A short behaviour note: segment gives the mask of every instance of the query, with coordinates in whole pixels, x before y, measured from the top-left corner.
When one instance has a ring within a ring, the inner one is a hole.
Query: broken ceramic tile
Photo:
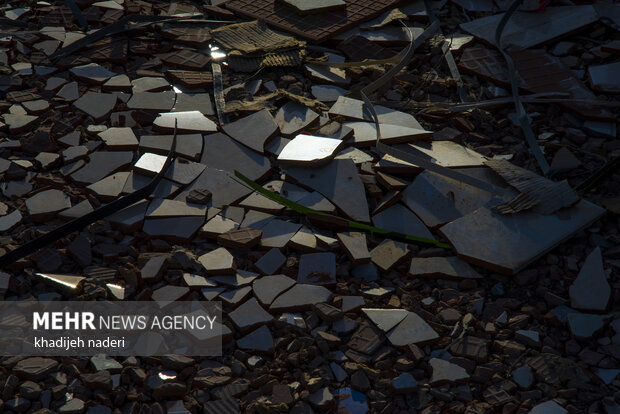
[[[394,328],[386,335],[389,341],[396,347],[403,347],[410,344],[424,344],[435,341],[439,336],[420,316],[413,312],[409,312],[407,316]]]
[[[459,218],[493,201],[493,195],[485,191],[469,185],[425,170],[403,191],[403,201],[427,226],[432,228]],[[459,170],[467,174],[468,170]]]
[[[176,143],[175,155],[179,155],[194,161],[199,160],[203,144],[203,139],[201,134],[177,134]],[[172,145],[173,135],[144,135],[140,137],[139,149],[144,152],[150,152],[162,155],[167,155]]]
[[[297,134],[306,128],[311,126],[317,123],[319,118],[318,114],[307,107],[296,102],[289,101],[278,110],[275,116],[275,121],[279,128],[281,134],[286,137],[290,137]]]
[[[36,222],[51,220],[55,215],[61,211],[71,207],[71,202],[69,196],[60,190],[55,189],[51,189],[40,192],[25,200],[26,207],[27,207],[30,219]]]
[[[311,64],[306,64],[304,67],[309,78],[317,83],[329,84],[344,87],[348,86],[351,82],[351,79],[346,74],[346,70],[339,68],[326,66]]]
[[[384,309],[362,308],[362,310],[371,321],[380,329],[384,332],[388,332],[390,330],[398,324],[407,316],[409,312],[403,309]]]
[[[183,273],[183,279],[187,286],[191,288],[200,287],[213,287],[217,286],[216,283],[209,280],[202,276],[194,274],[188,273]]]
[[[187,93],[177,93],[175,105],[172,109],[172,112],[183,112],[196,110],[207,116],[211,116],[215,115],[215,110],[214,110],[210,95],[207,93],[197,93],[193,94]]]
[[[140,271],[140,274],[142,281],[149,283],[155,282],[161,279],[166,268],[166,256],[156,256],[151,258],[150,258]]]
[[[287,290],[275,298],[270,306],[270,312],[291,312],[309,310],[315,304],[329,301],[333,295],[329,290],[322,286],[303,284],[295,284],[292,288]]]
[[[457,257],[452,256],[449,257],[413,258],[410,265],[408,275],[414,277],[427,277],[447,279],[451,280],[478,279],[483,277],[468,264]]]
[[[177,200],[186,201],[187,196],[193,189],[204,189],[210,191],[212,195],[211,203],[213,207],[219,207],[230,204],[250,194],[253,191],[231,177],[230,173],[214,168],[207,167],[200,176],[183,191],[174,198]]]
[[[598,312],[604,312],[609,305],[611,294],[611,288],[607,280],[606,274],[603,265],[603,261],[600,247],[597,247],[588,255],[577,277],[569,289],[571,301],[571,306],[576,309]]]
[[[312,231],[303,225],[298,232],[291,238],[288,244],[289,247],[304,253],[312,253],[317,251],[317,241]]]
[[[163,306],[167,302],[172,302],[180,300],[186,295],[190,292],[189,287],[167,285],[153,291],[151,299],[157,302],[160,302],[160,306]]]
[[[375,158],[373,156],[363,151],[353,147],[348,147],[350,148],[346,148],[339,152],[337,154],[334,158],[337,159],[350,159],[356,164],[360,164],[372,162]]]
[[[217,238],[218,243],[222,246],[247,251],[258,244],[262,235],[262,231],[253,229],[239,229],[235,228],[224,233],[218,235]],[[219,219],[224,223],[225,223],[227,219]],[[203,227],[203,232],[205,229],[209,223]],[[238,227],[237,223],[233,223]],[[227,221],[232,222],[232,220]]]
[[[226,234],[239,228],[239,223],[227,218],[225,218],[220,215],[216,215],[210,220],[201,228],[200,235],[207,238],[217,238],[221,235]],[[229,245],[224,247],[230,247]]]
[[[259,181],[268,175],[271,168],[269,160],[261,155],[238,143],[226,135],[220,133],[204,136],[204,144],[202,154],[201,162],[211,168],[223,170],[232,173],[237,170],[252,180]]]
[[[120,128],[112,127],[114,128],[109,128],[97,135],[104,141],[107,149],[112,151],[116,150],[121,151],[128,150],[132,151],[138,148],[138,142],[136,137],[131,128]]]
[[[338,233],[337,236],[345,252],[353,265],[357,265],[370,262],[371,257],[367,245],[366,234],[359,232],[348,232],[346,233]]]
[[[340,139],[336,139],[319,137],[301,134],[296,137],[287,144],[281,151],[278,156],[278,161],[283,163],[298,164],[316,164],[322,161],[328,161],[343,143]]]
[[[228,314],[229,317],[237,329],[242,332],[246,332],[256,328],[262,325],[268,324],[273,321],[273,317],[261,307],[255,298],[251,298],[236,309]]]
[[[286,262],[286,258],[278,248],[273,248],[255,263],[255,267],[259,270],[264,274],[271,275],[275,274],[282,266]]]
[[[406,243],[403,243],[387,239],[382,242],[370,252],[372,262],[381,270],[388,273],[392,268],[408,258],[411,253]]]
[[[330,252],[323,253],[319,253],[305,254],[300,257],[298,275],[297,279],[298,283],[307,283],[317,285],[332,285],[336,283],[336,258],[334,254]]]
[[[140,174],[147,176],[152,177],[158,174],[163,168],[167,158],[166,156],[149,153],[144,153],[138,160],[134,165],[134,171]]]
[[[264,212],[271,214],[277,214],[284,210],[285,206],[273,200],[269,199],[263,195],[254,191],[253,193],[239,203],[240,208],[241,207]]]
[[[115,91],[130,92],[132,88],[131,82],[129,78],[126,74],[120,74],[112,77],[103,84],[102,90],[107,91]]]
[[[118,172],[120,173],[113,174],[97,182],[87,186],[87,189],[97,196],[102,201],[107,202],[111,202],[118,198],[121,193],[130,174],[129,172]]]
[[[301,224],[289,222],[283,220],[276,219],[269,221],[262,229],[262,237],[260,243],[262,247],[273,248],[284,248],[288,242],[295,234],[301,226]]]
[[[226,304],[229,309],[234,309],[242,303],[252,294],[252,289],[249,285],[238,289],[230,290],[219,294],[219,298]]]
[[[92,206],[87,199],[80,202],[72,207],[59,213],[59,217],[66,220],[71,220],[82,216],[93,211],[94,210]]]
[[[332,160],[329,164],[319,168],[291,167],[285,169],[286,174],[298,181],[302,184],[314,189],[322,194],[342,210],[348,216],[352,219],[357,221],[366,222],[370,221],[364,186],[359,178],[356,166],[351,160],[348,159]]]
[[[189,243],[204,223],[205,217],[193,217],[182,217],[146,219],[142,229],[149,237],[167,240],[178,243]]]
[[[506,25],[502,37],[502,46],[515,45],[525,49],[540,45],[567,33],[575,31],[597,21],[599,18],[593,6],[589,5],[582,6],[562,7],[549,7],[543,12],[534,14],[520,11],[515,12]],[[503,13],[477,19],[460,25],[463,30],[490,44],[495,44],[495,32],[498,25],[503,16]]]
[[[217,125],[198,111],[186,111],[182,112],[177,112],[159,113],[153,124],[154,130],[159,132],[166,133],[174,132],[175,122],[177,123],[177,132],[182,133],[212,133],[217,131]]]
[[[162,77],[153,77],[149,76],[135,79],[131,81],[132,91],[133,93],[148,92],[159,92],[171,89],[171,87],[167,80]]]
[[[3,120],[5,124],[9,126],[9,131],[16,134],[25,131],[29,129],[39,120],[38,116],[22,114],[17,114],[7,113],[3,115]]]
[[[117,102],[117,98],[115,95],[88,91],[81,97],[72,104],[77,108],[94,118],[95,121],[100,121],[106,118],[113,110]]]
[[[603,92],[612,93],[616,93],[620,92],[620,82],[618,79],[617,74],[620,69],[620,62],[603,65],[593,66],[589,66],[588,71],[588,75],[593,89]]]
[[[411,236],[434,240],[435,238],[421,220],[406,207],[399,203],[398,203],[390,207],[373,216],[372,219],[374,225],[379,228]]]
[[[127,108],[134,110],[140,109],[149,111],[164,112],[169,111],[174,105],[176,97],[174,91],[166,91],[162,92],[143,92],[133,93],[130,99],[127,103]]]
[[[91,63],[86,65],[74,67],[69,70],[72,75],[79,80],[89,83],[93,84],[98,85],[102,84],[110,78],[116,75],[116,73],[112,72],[101,66],[95,63]]]
[[[221,247],[199,257],[198,259],[205,269],[207,274],[224,274],[233,273],[236,268],[234,261],[234,257],[229,253],[227,249]]]
[[[61,98],[67,101],[73,101],[77,100],[80,96],[77,82],[71,82],[66,84],[56,93],[56,97]]]
[[[367,323],[363,323],[352,336],[347,345],[351,349],[358,352],[369,355],[377,351],[384,341],[385,339],[380,331]]]
[[[271,276],[267,276],[256,279],[253,283],[253,289],[254,293],[260,302],[264,305],[270,305],[277,296],[291,287],[295,284],[294,280],[284,275],[275,275]]]
[[[149,218],[176,217],[187,217],[189,216],[204,217],[206,213],[207,207],[202,205],[188,204],[183,202],[172,200],[159,198],[155,198],[149,205],[146,216]]]
[[[558,214],[546,216],[527,211],[517,214],[505,215],[497,214],[486,208],[482,207],[467,215],[443,226],[439,231],[454,247],[460,257],[469,262],[507,274],[514,274],[579,230],[586,227],[604,214],[605,209],[583,200]]]
[[[186,185],[192,182],[203,172],[206,167],[202,164],[186,160],[182,158],[177,158],[170,166],[166,172],[165,177],[170,180],[181,185]]]
[[[237,340],[237,346],[242,349],[259,353],[270,354],[274,352],[274,343],[273,338],[269,330],[266,326],[262,326],[253,332]]]
[[[224,132],[235,140],[260,153],[263,153],[266,142],[276,134],[278,130],[278,126],[270,113],[267,109],[263,109],[245,117],[223,126]]]
[[[316,99],[322,102],[335,102],[339,97],[343,96],[348,92],[347,90],[334,85],[313,85],[311,88],[312,94]]]
[[[431,358],[429,362],[432,370],[432,374],[430,382],[433,386],[441,385],[447,383],[454,384],[465,381],[470,378],[470,377],[465,368],[445,360],[437,358]]]
[[[432,131],[428,131],[421,129],[417,129],[387,124],[380,124],[381,142],[388,144],[396,144],[417,141],[427,141],[431,139],[433,135]],[[346,122],[342,125],[354,129],[354,140],[352,144],[357,147],[367,147],[375,145],[377,138],[376,124],[367,122]]]

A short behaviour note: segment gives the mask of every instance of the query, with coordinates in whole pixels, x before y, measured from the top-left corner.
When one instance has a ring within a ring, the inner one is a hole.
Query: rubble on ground
[[[232,0],[153,2],[138,0],[13,1],[0,5],[0,256],[149,184],[161,172],[161,181],[149,196],[0,269],[0,295],[6,300],[221,300],[225,328],[223,356],[209,358],[175,354],[163,357],[2,357],[0,410],[35,413],[314,413],[617,413],[620,409],[620,296],[619,143],[617,131],[620,83],[620,6],[611,1],[525,2],[504,27],[498,50],[495,31],[513,1]],[[520,113],[515,91],[527,113]]]

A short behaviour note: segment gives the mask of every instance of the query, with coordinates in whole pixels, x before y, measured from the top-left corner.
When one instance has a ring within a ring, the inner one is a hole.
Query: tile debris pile
[[[512,1],[258,0],[146,2],[141,0],[28,2],[15,0],[0,5],[0,255],[146,185],[164,166],[177,122],[175,160],[154,192],[148,197],[0,270],[0,294],[6,300],[218,300],[223,303],[226,328],[223,358],[172,355],[161,358],[2,358],[0,408],[12,412],[302,413],[323,412],[356,413],[537,413],[618,412],[620,408],[620,291],[619,174],[613,171],[589,193],[573,192],[594,171],[620,154],[617,132],[620,52],[619,6],[610,1],[585,2],[557,1],[541,11],[516,11],[503,31],[502,43],[518,70],[513,80],[495,43],[495,29]],[[542,178],[524,140],[510,95],[512,80],[522,94],[536,140],[552,170]],[[436,17],[444,34],[433,33],[386,83],[384,76]],[[234,173],[240,173],[280,199],[258,193]],[[380,82],[369,102],[360,99],[360,88]]]

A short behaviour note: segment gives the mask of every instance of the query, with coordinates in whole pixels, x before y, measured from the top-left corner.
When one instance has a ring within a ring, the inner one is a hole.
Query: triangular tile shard
[[[611,288],[607,279],[605,271],[603,267],[603,260],[600,247],[596,247],[587,257],[577,277],[569,289],[572,308],[583,310],[597,312],[604,312],[607,308],[610,302],[611,294]]]
[[[301,184],[317,191],[323,195],[337,206],[346,215],[352,219],[361,222],[368,223],[370,219],[364,186],[358,175],[357,167],[353,161],[349,159],[334,160],[325,166],[319,168],[289,167],[285,169],[286,174],[290,176]]]
[[[278,126],[273,117],[267,109],[263,109],[245,117],[223,126],[224,132],[235,140],[260,153],[264,152],[265,143],[278,132]]]

